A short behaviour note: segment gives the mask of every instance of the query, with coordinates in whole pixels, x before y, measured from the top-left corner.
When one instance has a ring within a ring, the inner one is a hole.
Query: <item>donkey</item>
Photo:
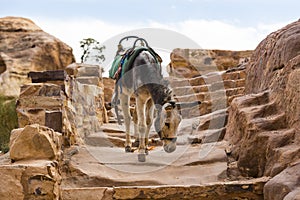
[[[135,138],[139,141],[138,154],[138,161],[142,162],[146,161],[147,148],[149,140],[148,138],[151,126],[152,126],[154,120],[154,127],[160,138],[163,142],[163,147],[166,153],[170,153],[176,150],[177,131],[181,120],[181,116],[179,110],[180,104],[175,102],[172,98],[172,92],[169,87],[168,82],[163,79],[160,62],[159,64],[154,55],[146,51],[142,51],[136,57],[131,66],[128,66],[121,78],[116,83],[116,93],[119,98],[122,111],[123,111],[126,135],[125,148],[125,152],[132,152],[132,143],[130,133],[130,126],[132,119],[130,111],[130,98],[133,94],[135,98],[135,110],[136,114],[135,127],[135,132],[138,132],[138,138]],[[186,105],[183,107],[194,105],[196,104],[191,102],[191,105]]]

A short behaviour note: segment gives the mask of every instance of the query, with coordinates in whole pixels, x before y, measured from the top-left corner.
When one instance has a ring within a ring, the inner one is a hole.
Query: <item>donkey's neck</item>
[[[161,106],[171,99],[171,94],[170,90],[167,86],[159,84],[150,84],[148,85],[147,86],[148,90],[152,98],[152,99],[156,105],[161,105]]]

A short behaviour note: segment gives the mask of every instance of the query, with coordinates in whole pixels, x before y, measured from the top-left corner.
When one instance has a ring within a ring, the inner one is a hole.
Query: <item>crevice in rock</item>
[[[1,55],[0,56],[0,74],[4,73],[7,69],[7,68],[6,64]]]

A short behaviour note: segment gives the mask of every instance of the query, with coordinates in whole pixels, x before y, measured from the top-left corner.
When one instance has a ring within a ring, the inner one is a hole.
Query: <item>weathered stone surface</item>
[[[231,154],[237,162],[240,170],[244,176],[259,177],[265,175],[270,176],[274,176],[288,166],[288,164],[300,156],[300,149],[297,145],[293,145],[296,134],[295,129],[287,127],[285,113],[278,112],[278,107],[273,100],[270,103],[269,91],[262,93],[248,95],[234,99],[229,110],[229,116],[226,135],[226,139],[233,145],[231,152]]]
[[[102,76],[102,68],[99,66],[95,65],[91,65],[80,63],[73,63],[69,65],[68,65],[65,70],[69,76],[78,77],[96,77],[101,78]]]
[[[274,181],[283,181],[288,182],[288,178],[283,180],[283,175],[289,169],[290,163],[296,162],[300,157],[299,137],[300,129],[300,92],[299,88],[300,72],[299,68],[300,64],[300,21],[296,21],[271,34],[258,45],[246,70],[246,96],[235,98],[232,102],[229,111],[229,121],[225,138],[232,144],[231,149],[228,153],[231,159],[237,163],[237,167],[242,175],[254,177],[266,176],[277,177]],[[271,195],[271,190],[269,189],[268,199],[282,199],[284,196],[276,197]],[[299,187],[299,181],[297,182],[295,187]],[[279,191],[281,196],[285,192]],[[277,192],[274,188],[273,193]],[[282,190],[285,190],[284,185]]]
[[[62,112],[60,111],[46,111],[45,114],[45,125],[50,128],[51,128],[55,131],[57,132],[61,132],[62,133],[63,120],[62,119],[63,115],[62,117]]]
[[[116,199],[197,199],[201,200],[230,199],[244,199],[263,200],[263,195],[262,193],[264,185],[269,178],[263,178],[246,181],[242,181],[228,182],[209,184],[205,185],[183,186],[168,186],[130,187],[114,187],[114,193],[113,198]]]
[[[0,182],[2,187],[0,187],[0,199],[12,200],[15,199],[24,199],[25,195],[23,192],[23,186],[21,182],[24,169],[25,168],[21,169],[18,167],[12,167],[0,165],[0,175],[1,177]]]
[[[62,91],[60,86],[55,84],[45,83],[33,83],[22,86],[20,95],[17,101],[17,109],[16,107],[18,118],[18,123],[20,128],[24,127],[27,125],[34,124],[36,123],[41,125],[45,125],[58,131],[63,132],[58,127],[60,123],[62,127],[62,119],[56,118],[55,124],[58,126],[51,126],[55,123],[49,123],[46,118],[47,113],[52,112],[61,112],[65,100],[65,96]]]
[[[138,152],[130,153],[124,153],[124,146],[117,147],[109,138],[103,138],[105,133],[98,133],[98,140],[96,134],[88,136],[94,142],[93,146],[78,147],[77,154],[72,154],[73,157],[65,156],[65,166],[63,176],[62,188],[100,187],[127,186],[173,185],[180,185],[184,184],[189,185],[212,183],[218,182],[220,176],[226,169],[226,156],[224,150],[224,144],[219,143],[214,145],[214,149],[206,156],[199,157],[199,146],[177,146],[177,150],[172,155],[163,153],[161,148],[161,144],[156,146],[150,150],[146,163],[139,163],[136,157]],[[115,124],[104,124],[106,128],[113,128],[112,132],[107,135],[117,138],[117,135],[113,131],[120,128]],[[201,147],[209,149],[210,145]],[[64,153],[68,156],[69,149]],[[119,133],[119,135],[125,135]],[[175,162],[170,162],[172,160]]]
[[[243,65],[247,63],[253,51],[235,51],[215,50],[193,49],[174,49],[171,54],[171,62],[168,67],[168,72],[171,76],[175,76],[181,78],[190,78],[198,76],[210,72],[227,70],[228,69]]]
[[[66,68],[67,74],[65,85],[66,93],[67,97],[67,101],[64,107],[64,116],[66,116],[64,127],[66,134],[70,140],[70,144],[73,144],[74,140],[78,142],[82,142],[86,136],[95,132],[99,131],[102,123],[108,121],[104,104],[104,99],[103,86],[101,74],[101,67],[94,65],[90,65],[73,63]]]
[[[75,61],[71,48],[56,38],[44,32],[36,25],[32,21],[28,19],[16,17],[5,17],[0,19],[0,71],[2,72],[0,75],[0,94],[16,96],[20,93],[19,88],[22,84],[27,84],[31,80],[27,77],[27,73],[31,71],[40,71],[64,69],[66,66]]]
[[[22,160],[39,159],[57,160],[61,155],[61,145],[62,141],[61,134],[47,127],[41,126],[37,124],[32,124],[34,125],[29,125],[24,128],[14,129],[11,134],[10,143],[10,158],[14,161]]]
[[[290,166],[274,177],[268,182],[266,184],[264,188],[264,199],[267,200],[283,200],[281,199],[288,200],[294,200],[299,199],[300,195],[299,187],[300,167],[300,161],[297,162]]]
[[[21,199],[28,200],[38,200],[42,199],[49,200],[56,200],[60,199],[60,192],[59,185],[61,181],[61,177],[58,168],[57,163],[49,161],[38,160],[40,161],[28,161],[23,163],[19,162],[12,164],[0,165],[0,177],[1,175],[0,183],[2,187],[0,189],[0,199],[11,200]]]
[[[291,127],[296,127],[299,131],[300,127],[300,101],[299,97],[300,71],[299,67],[300,65],[300,21],[296,21],[277,31],[272,33],[264,40],[260,44],[255,51],[251,59],[251,63],[247,69],[246,93],[258,93],[268,88],[272,91],[271,96],[281,108],[282,110],[286,111],[286,115],[288,119],[287,122]]]
[[[269,179],[265,177],[264,178],[256,179],[245,181],[219,182],[214,184],[206,184],[200,185],[198,184],[190,186],[179,185],[159,186],[139,186],[105,187],[97,187],[89,188],[91,187],[77,188],[63,188],[62,193],[62,198],[67,200],[85,199],[87,198],[92,200],[101,199],[105,200],[118,199],[189,199],[209,200],[222,199],[241,199],[262,200],[263,198],[262,192],[264,184]]]
[[[93,200],[113,200],[113,188],[99,187],[84,187],[86,188],[81,188],[63,189],[62,192],[62,199],[65,200],[80,200],[84,199]]]
[[[33,84],[34,83],[39,83],[53,81],[51,82],[58,81],[64,81],[65,77],[65,71],[63,70],[54,70],[52,71],[34,72],[29,72],[28,75],[31,79]]]

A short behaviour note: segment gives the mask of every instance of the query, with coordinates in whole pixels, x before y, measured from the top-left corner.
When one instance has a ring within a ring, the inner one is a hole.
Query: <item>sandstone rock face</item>
[[[290,127],[296,127],[299,131],[300,123],[300,101],[299,97],[300,91],[299,92],[300,78],[300,21],[297,21],[271,34],[264,40],[260,43],[252,57],[250,65],[247,69],[246,92],[247,94],[261,92],[267,89],[271,90],[271,96],[282,109],[286,111],[287,121]]]
[[[103,122],[107,122],[107,118],[106,111],[104,105],[104,98],[102,78],[101,69],[99,66],[73,63],[66,68],[67,76],[65,83],[67,99],[66,105],[64,108],[66,118],[65,125],[66,134],[74,134],[78,136],[83,139],[90,134],[99,131],[100,127]],[[75,142],[70,141],[70,145]]]
[[[61,149],[62,139],[61,134],[52,130],[48,128],[37,124],[32,124],[34,125],[29,125],[24,128],[14,129],[11,134],[10,143],[10,158],[15,161],[22,160],[39,159],[54,160],[58,160],[61,154]]]
[[[36,161],[28,161],[25,163],[19,162],[12,164],[8,164],[0,165],[0,177],[1,175],[0,183],[2,186],[0,189],[0,199],[11,200],[19,199],[34,200],[44,199],[47,200],[56,200],[60,199],[60,194],[59,185],[61,181],[61,177],[56,163],[51,161],[40,160]]]
[[[242,65],[248,62],[251,55],[253,51],[237,51],[215,50],[193,49],[174,49],[171,54],[171,62],[168,67],[168,73],[172,76],[183,78],[190,78],[194,77],[211,72],[218,71],[222,71]]]
[[[264,193],[265,199],[280,200],[282,199],[287,200],[294,200],[299,199],[300,195],[299,179],[300,175],[300,161],[297,161],[299,162],[293,164],[289,167],[287,168],[277,175],[266,184],[264,188]]]
[[[77,143],[82,143],[86,135],[99,130],[101,124],[108,121],[104,104],[104,99],[101,67],[98,66],[73,63],[66,68],[66,74],[62,71],[56,71],[59,73],[58,80],[54,81],[53,78],[49,79],[49,74],[51,75],[54,71],[47,71],[40,73],[32,73],[32,79],[37,82],[41,81],[42,83],[32,83],[21,86],[21,92],[17,101],[17,110],[19,127],[24,127],[31,124],[38,124],[49,127],[63,134],[64,139],[63,143],[68,146]],[[49,80],[57,84],[48,83]]]
[[[28,72],[33,71],[55,70],[60,69],[64,69],[66,66],[75,61],[71,48],[56,38],[43,31],[29,19],[13,17],[0,18],[0,94],[16,96],[20,93],[19,89],[20,85],[31,82],[27,76]]]
[[[287,173],[288,169],[286,169],[290,164],[299,160],[300,156],[300,134],[300,92],[299,88],[300,84],[300,21],[296,21],[277,31],[272,33],[264,40],[257,47],[246,70],[247,75],[245,89],[247,95],[234,99],[229,110],[229,122],[225,137],[231,144],[231,157],[237,162],[237,166],[242,175],[252,177],[269,176],[274,177],[267,185],[265,189],[266,192],[265,199],[282,199],[287,195],[285,199],[292,199],[291,196],[295,194],[288,194],[291,190],[280,191],[280,198],[275,191],[269,188],[281,186],[285,188],[284,183],[288,181],[281,174]],[[299,187],[299,181],[292,179],[288,180],[296,187]]]
[[[19,97],[17,101],[17,111],[19,127],[22,128],[28,125],[36,123],[42,125],[47,126],[55,130],[55,131],[62,132],[62,109],[64,104],[65,96],[62,91],[60,86],[55,84],[45,83],[46,84],[40,83],[33,83],[21,86],[21,91]],[[54,119],[50,119],[54,112],[56,115]]]

